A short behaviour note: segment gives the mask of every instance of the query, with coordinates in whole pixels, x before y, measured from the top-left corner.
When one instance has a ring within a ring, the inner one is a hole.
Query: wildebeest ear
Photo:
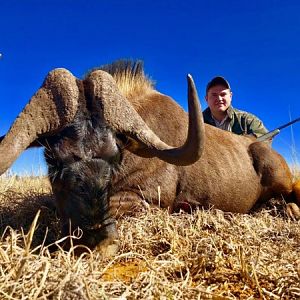
[[[117,133],[116,135],[118,142],[119,145],[121,149],[125,149],[140,156],[147,157],[147,155],[142,151],[147,151],[147,147],[141,143],[134,139],[130,137],[123,134]]]
[[[125,142],[125,140],[122,141],[123,146],[122,148],[127,150],[138,155],[139,156],[145,157],[149,157],[149,152],[147,155],[147,147],[144,145],[133,139],[129,137],[127,137]]]

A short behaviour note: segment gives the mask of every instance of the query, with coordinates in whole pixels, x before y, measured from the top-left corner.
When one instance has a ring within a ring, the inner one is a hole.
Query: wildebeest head
[[[121,150],[117,144],[114,132],[106,125],[99,120],[84,120],[77,117],[72,124],[68,126],[59,134],[51,138],[47,138],[47,146],[45,149],[45,156],[48,166],[49,178],[51,182],[57,205],[61,218],[62,231],[63,235],[72,234],[77,228],[81,229],[82,236],[80,240],[80,243],[92,248],[98,245],[100,241],[104,239],[107,231],[114,227],[114,221],[112,217],[109,213],[108,200],[112,174],[117,171],[121,158]],[[75,239],[72,243],[76,243]]]

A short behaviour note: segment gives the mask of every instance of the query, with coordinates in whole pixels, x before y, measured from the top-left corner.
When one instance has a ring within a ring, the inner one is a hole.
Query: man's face
[[[213,116],[218,117],[225,114],[226,111],[231,104],[232,98],[232,93],[229,89],[222,85],[218,85],[211,87],[208,91],[206,96],[205,97],[209,107],[213,115]]]

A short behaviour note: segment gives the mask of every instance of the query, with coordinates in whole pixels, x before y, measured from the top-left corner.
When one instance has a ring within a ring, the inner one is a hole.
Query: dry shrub
[[[232,299],[300,299],[300,238],[299,221],[288,220],[281,212],[280,201],[272,204],[251,215],[232,214],[214,210],[208,211],[197,210],[192,214],[183,213],[170,215],[166,210],[150,208],[134,216],[121,218],[118,222],[120,238],[120,248],[119,255],[110,259],[102,259],[97,252],[91,252],[78,257],[74,256],[73,249],[66,253],[60,249],[53,253],[50,247],[59,237],[59,227],[50,188],[46,178],[3,178],[0,184],[0,216],[2,237],[0,241],[0,299]]]

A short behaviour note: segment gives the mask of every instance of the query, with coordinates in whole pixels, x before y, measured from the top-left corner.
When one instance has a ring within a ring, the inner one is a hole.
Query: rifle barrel
[[[297,118],[281,126],[280,126],[274,130],[271,131],[257,138],[257,141],[265,141],[269,139],[271,139],[280,132],[280,130],[289,126],[295,123],[296,122],[300,121],[300,117],[298,118]]]
[[[287,123],[277,128],[278,129],[280,130],[289,126],[295,123],[296,122],[300,121],[300,117],[296,119],[294,119],[294,120]]]

